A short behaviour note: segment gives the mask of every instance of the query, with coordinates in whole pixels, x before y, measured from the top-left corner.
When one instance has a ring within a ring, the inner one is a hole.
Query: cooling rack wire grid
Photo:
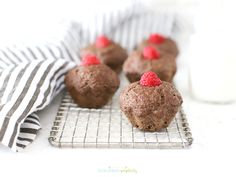
[[[119,108],[119,102],[118,100],[120,92],[124,86],[128,84],[128,82],[123,74],[121,76],[121,86],[108,104],[100,109],[87,109],[78,107],[73,101],[68,93],[65,91],[62,101],[50,132],[49,141],[51,145],[59,147],[88,148],[141,148],[139,149],[148,148],[158,149],[165,148],[185,148],[190,146],[193,141],[192,135],[185,115],[182,106],[171,123],[168,127],[159,132],[147,132],[141,131],[130,124],[128,120]]]

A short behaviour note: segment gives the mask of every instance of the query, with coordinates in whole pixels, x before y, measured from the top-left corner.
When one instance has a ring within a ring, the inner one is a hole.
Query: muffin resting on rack
[[[158,50],[162,52],[164,52],[172,55],[176,58],[179,52],[178,48],[175,42],[175,41],[170,38],[165,37],[159,34],[155,33],[156,34],[151,34],[148,39],[143,40],[137,47],[137,49],[142,51],[144,47],[148,46],[152,46],[156,48]]]
[[[124,113],[131,123],[134,126],[142,130],[149,131],[158,131],[162,129],[167,127],[173,119],[178,111],[182,103],[182,99],[181,96],[171,83],[160,80],[154,72],[147,72],[142,75],[141,80],[137,82],[132,83],[123,90],[120,96],[120,104],[122,112]]]
[[[81,48],[80,55],[82,58],[87,55],[90,54],[96,55],[101,61],[104,65],[105,64],[118,73],[121,71],[123,63],[127,58],[127,53],[125,49],[120,46],[120,45],[109,39],[105,36],[99,36],[94,43],[82,49]]]
[[[72,98],[80,107],[87,108],[99,108],[107,104],[109,100],[114,94],[118,88],[120,83],[119,79],[116,73],[111,69],[107,65],[101,64],[97,57],[93,55],[88,55],[83,59],[82,64],[71,70],[67,74],[65,78],[65,84],[68,91]]]
[[[155,72],[160,78],[160,79],[164,81],[171,82],[176,72],[176,61],[173,55],[168,54],[160,51],[160,52],[153,47],[152,46],[148,46],[144,48],[142,52],[140,51],[133,51],[126,61],[125,62],[123,66],[123,70],[125,74],[130,82],[134,82],[140,80],[141,76],[144,72],[151,71]]]

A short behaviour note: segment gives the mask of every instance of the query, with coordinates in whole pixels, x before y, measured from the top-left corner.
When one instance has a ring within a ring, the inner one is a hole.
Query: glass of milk
[[[193,97],[199,100],[208,101],[206,102],[224,103],[231,102],[236,100],[236,36],[235,32],[236,30],[235,25],[232,18],[236,15],[235,13],[233,16],[234,10],[230,11],[230,7],[227,7],[222,4],[216,4],[213,3],[209,4],[204,4],[200,9],[196,17],[195,26],[195,33],[192,37],[190,41],[190,48],[188,52],[189,66],[189,76],[190,90]]]

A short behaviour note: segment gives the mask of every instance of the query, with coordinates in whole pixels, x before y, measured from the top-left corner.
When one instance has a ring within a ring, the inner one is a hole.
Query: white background
[[[184,107],[193,135],[194,141],[191,148],[183,150],[128,150],[106,149],[60,149],[51,147],[47,140],[48,135],[59,104],[61,96],[57,97],[50,106],[40,113],[42,121],[42,129],[37,138],[26,150],[21,153],[14,153],[0,145],[0,176],[65,176],[97,176],[199,176],[235,176],[236,143],[235,139],[236,131],[236,104],[212,104],[195,100],[192,97],[188,89],[188,84],[186,75],[188,66],[185,61],[189,59],[189,54],[183,53],[179,59],[179,70],[175,79],[178,87],[184,98]],[[40,27],[42,22],[49,25],[64,18],[82,18],[84,15],[77,15],[82,12],[85,14],[94,10],[99,10],[96,5],[91,6],[91,0],[82,3],[87,7],[82,9],[80,5],[83,1],[67,1],[1,1],[0,10],[0,39],[1,43],[10,43],[16,40],[21,40],[23,36],[28,36],[34,29],[44,36],[43,32],[45,28]],[[172,0],[164,1],[150,1],[154,4],[161,3],[163,7],[171,7],[176,10],[181,11],[193,7],[191,6],[197,2],[184,0],[178,1]],[[135,169],[138,173],[127,173],[129,174],[109,172],[98,172],[102,169],[109,169],[109,167],[118,169],[126,167]],[[124,1],[118,3],[113,1],[112,3],[116,7],[129,3]],[[207,1],[208,5],[216,3],[216,1]],[[27,31],[25,24],[32,24]],[[206,31],[203,24],[201,30]],[[228,47],[222,45],[222,49]],[[233,9],[233,6],[227,8]],[[185,50],[189,49],[185,46]]]

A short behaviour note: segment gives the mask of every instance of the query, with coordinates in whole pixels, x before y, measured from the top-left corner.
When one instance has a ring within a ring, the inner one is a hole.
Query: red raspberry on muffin
[[[178,57],[177,56],[179,52],[177,45],[174,40],[173,40],[170,38],[164,36],[158,33],[154,33],[147,37],[149,38],[144,40],[137,46],[137,50],[138,50],[142,51],[144,47],[148,46],[152,46],[158,50],[163,53],[167,53],[174,56],[174,57]]]
[[[82,64],[69,71],[66,75],[65,80],[65,84],[68,91],[72,98],[80,107],[87,108],[99,108],[105,105],[110,99],[114,94],[118,88],[120,83],[118,75],[111,69],[107,65],[100,63],[100,60],[94,55],[87,55],[82,59]]]
[[[122,111],[126,116],[129,120],[133,126],[145,131],[159,131],[164,128],[168,127],[168,126],[175,116],[179,109],[182,103],[182,98],[180,94],[171,83],[159,80],[161,79],[153,72],[147,72],[142,75],[141,80],[130,84],[123,90],[120,96],[120,106]]]
[[[134,82],[140,80],[141,77],[144,72],[151,71],[155,72],[160,78],[161,80],[169,82],[172,82],[174,76],[176,72],[176,62],[174,57],[175,56],[164,53],[162,53],[152,46],[147,46],[141,51],[133,51],[125,62],[123,66],[123,70],[125,74],[130,82]]]
[[[113,41],[106,36],[104,35],[100,35],[102,36],[98,36],[94,43],[91,44],[80,50],[80,57],[82,58],[87,55],[90,54],[95,55],[100,59],[101,63],[105,64],[118,73],[121,71],[123,63],[127,58],[128,55],[127,54],[126,50],[123,48],[118,44]]]

